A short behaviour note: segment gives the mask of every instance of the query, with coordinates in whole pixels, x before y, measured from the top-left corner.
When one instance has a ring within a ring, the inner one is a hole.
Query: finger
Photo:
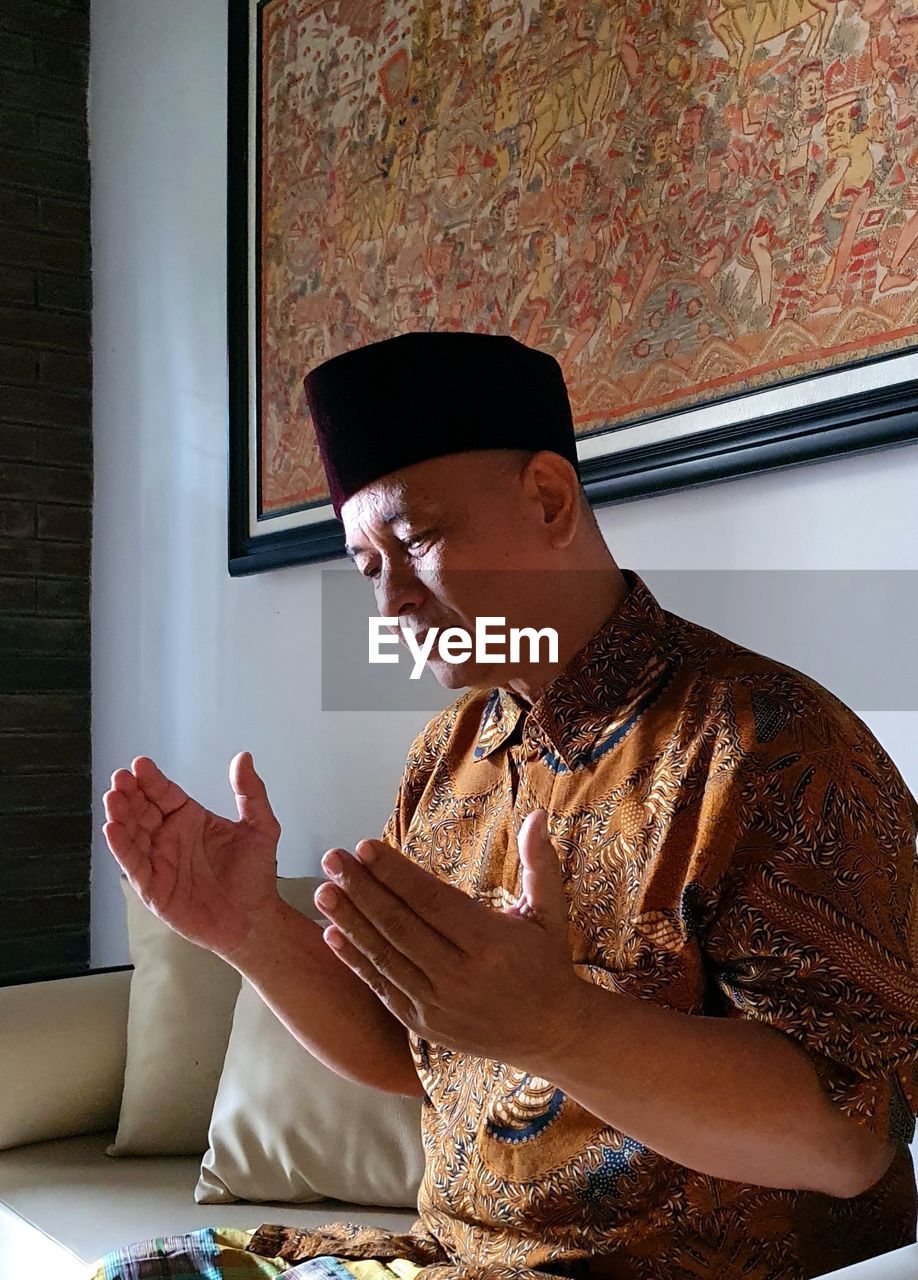
[[[107,792],[102,798],[107,817],[125,826],[133,837],[139,829],[151,834],[162,825],[163,817],[162,812],[147,800],[143,793],[135,786],[133,793],[120,789]]]
[[[455,946],[463,949],[469,944],[471,931],[480,923],[483,906],[458,889],[430,873],[386,842],[371,839],[359,842],[355,851],[358,864],[370,870],[375,881],[404,902],[430,927]]]
[[[401,989],[394,985],[376,969],[366,956],[350,943],[337,927],[330,926],[322,933],[326,943],[340,961],[346,965],[369,987],[383,1004],[409,1029],[413,1029],[417,1019],[416,1007]]]
[[[111,791],[105,795],[117,794],[132,812],[135,804],[139,805],[144,803],[148,803],[139,788],[135,777],[129,770],[121,768],[114,771],[111,776]],[[109,814],[110,817],[115,815]]]
[[[515,903],[504,909],[504,915],[516,916],[522,918],[535,918],[535,913],[531,905],[523,893]]]
[[[119,791],[108,791],[103,797],[103,804],[107,819],[124,827],[133,839],[137,829],[135,807],[124,793]]]
[[[234,792],[238,814],[241,820],[249,823],[258,828],[267,829],[274,825],[279,825],[271,807],[264,782],[255,770],[251,752],[240,752],[231,760],[229,772],[230,782]]]
[[[140,794],[140,804],[136,816],[136,821],[139,828],[150,834],[158,830],[165,820],[162,811],[154,804],[150,802]]]
[[[102,829],[111,852],[138,892],[144,894],[152,876],[152,863],[150,857],[150,841],[143,833],[138,839],[134,839],[123,825],[117,822],[110,821],[103,824]]]
[[[374,861],[372,871],[358,858],[341,849],[328,851],[322,860],[322,867],[343,891],[356,909],[398,950],[425,973],[444,966],[454,967],[463,954],[463,949],[432,924],[422,912],[430,906],[429,901],[419,906],[416,900],[392,891],[375,874],[380,862]],[[468,930],[452,925],[452,933],[464,937],[465,946],[469,945]],[[462,893],[454,891],[462,907],[473,905]],[[435,885],[448,888],[434,877],[428,877]],[[331,858],[337,859],[338,871],[333,870]],[[400,853],[390,850],[397,858],[407,863]],[[366,841],[356,847],[361,850]],[[428,874],[418,869],[423,877]]]
[[[413,998],[429,998],[433,987],[427,975],[435,961],[433,949],[416,963],[414,957],[419,957],[421,949],[411,935],[412,928],[423,927],[401,902],[391,897],[392,906],[377,917],[368,918],[353,902],[345,891],[333,884],[324,884],[314,893],[315,904],[355,949],[359,951],[385,979]],[[447,946],[441,938],[435,945]],[[455,962],[455,949],[451,958]]]
[[[121,790],[127,797],[138,793],[138,785],[136,779],[131,771],[123,768],[114,771],[111,776],[111,786],[112,790]]]
[[[529,814],[522,825],[518,837],[518,848],[520,853],[522,898],[535,916],[547,924],[567,925],[568,919],[567,895],[558,854],[549,836],[547,814],[542,807]]]
[[[142,793],[166,816],[178,809],[187,802],[189,797],[176,783],[167,778],[149,757],[137,757],[132,762],[132,771]]]

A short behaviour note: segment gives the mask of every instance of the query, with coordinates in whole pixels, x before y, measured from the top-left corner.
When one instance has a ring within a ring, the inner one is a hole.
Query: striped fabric
[[[403,1259],[393,1259],[386,1263],[369,1260],[344,1260],[328,1256],[313,1258],[293,1265],[279,1257],[268,1258],[246,1250],[257,1232],[231,1228],[207,1227],[185,1234],[160,1237],[127,1245],[109,1252],[92,1264],[86,1280],[247,1280],[412,1280],[422,1267]]]

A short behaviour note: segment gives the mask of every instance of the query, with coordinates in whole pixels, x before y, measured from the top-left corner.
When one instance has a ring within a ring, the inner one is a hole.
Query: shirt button
[[[537,726],[531,724],[526,727],[523,734],[524,745],[530,748],[540,748],[542,744],[542,736]]]

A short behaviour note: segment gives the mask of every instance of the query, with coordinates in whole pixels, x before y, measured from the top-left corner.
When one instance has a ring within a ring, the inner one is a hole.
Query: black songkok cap
[[[325,361],[305,376],[304,385],[328,482],[334,513],[340,519],[340,506],[362,487],[387,474],[426,459],[459,452],[489,448],[555,451],[568,459],[579,473],[572,413],[561,368],[553,356],[526,346],[510,336],[450,331],[420,331],[397,336],[352,349]]]

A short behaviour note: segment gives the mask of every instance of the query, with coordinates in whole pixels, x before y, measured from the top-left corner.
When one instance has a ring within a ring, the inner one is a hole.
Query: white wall
[[[378,832],[389,812],[407,746],[423,716],[321,712],[318,682],[320,566],[302,566],[232,581],[226,571],[225,114],[225,0],[93,0],[90,94],[93,197],[95,488],[93,563],[93,762],[95,795],[100,798],[114,769],[148,753],[204,804],[232,813],[226,768],[236,750],[251,749],[284,826],[279,869],[285,875],[313,872],[324,849]],[[618,563],[653,577],[653,570],[687,568],[918,568],[918,447],[909,446],[605,508],[600,521]],[[123,964],[128,958],[117,867],[98,833],[93,862],[92,964]],[[918,714],[864,714],[915,790],[918,786]],[[97,797],[96,831],[104,819]]]

